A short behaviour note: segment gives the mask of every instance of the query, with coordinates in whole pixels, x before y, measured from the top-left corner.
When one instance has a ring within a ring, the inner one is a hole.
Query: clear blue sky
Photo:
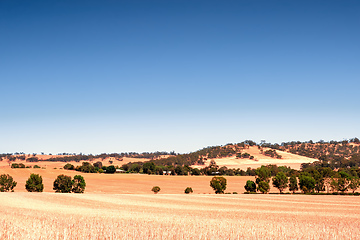
[[[360,1],[259,1],[210,1],[185,0],[143,1],[36,1],[0,0],[0,152],[55,153],[63,152],[90,153],[138,151],[162,151],[191,152],[206,146],[219,145],[251,139],[258,142],[264,139],[271,143],[295,140],[339,140],[360,136]]]

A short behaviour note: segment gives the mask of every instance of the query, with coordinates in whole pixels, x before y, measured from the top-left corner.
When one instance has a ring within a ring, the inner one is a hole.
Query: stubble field
[[[360,202],[358,197],[350,196],[318,196],[296,195],[235,195],[195,194],[191,195],[179,194],[74,194],[16,192],[14,193],[0,193],[0,222],[1,228],[0,239],[358,239],[360,232]]]

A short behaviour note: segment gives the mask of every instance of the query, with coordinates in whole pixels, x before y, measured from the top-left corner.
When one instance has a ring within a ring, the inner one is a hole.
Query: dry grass
[[[171,195],[109,194],[85,194],[81,195],[71,194],[39,193],[0,193],[0,200],[1,230],[0,239],[357,239],[360,234],[360,203],[358,197],[338,196],[271,195],[195,195],[175,194]]]

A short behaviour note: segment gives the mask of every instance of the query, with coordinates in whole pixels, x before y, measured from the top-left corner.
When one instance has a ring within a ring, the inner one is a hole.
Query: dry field
[[[53,192],[53,182],[58,175],[63,174],[73,177],[75,175],[83,175],[87,185],[84,193],[98,193],[121,194],[125,193],[136,194],[152,194],[151,189],[152,187],[157,185],[161,187],[161,193],[170,194],[183,194],[186,187],[192,187],[195,194],[214,193],[213,189],[210,187],[209,183],[212,177],[210,176],[168,176],[137,174],[112,174],[84,173],[75,171],[59,169],[35,169],[31,168],[17,169],[12,169],[9,167],[0,168],[0,174],[10,174],[18,184],[14,190],[17,192],[26,192],[25,184],[31,173],[39,174],[43,177],[44,192]],[[227,187],[226,192],[235,192],[242,193],[246,190],[244,188],[247,180],[253,180],[256,178],[249,176],[226,176],[227,182]]]
[[[360,198],[351,196],[317,196],[295,195],[208,195],[196,194],[192,195],[178,194],[76,194],[34,193],[16,192],[14,193],[0,193],[0,224],[1,228],[0,239],[359,239],[360,233]]]

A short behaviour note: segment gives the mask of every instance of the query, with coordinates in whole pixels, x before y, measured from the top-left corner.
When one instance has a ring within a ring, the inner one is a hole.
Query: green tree
[[[286,189],[288,186],[288,179],[286,175],[282,172],[278,172],[274,178],[273,176],[272,182],[273,186],[279,189],[280,193],[282,193],[284,189]]]
[[[17,184],[9,174],[3,174],[1,175],[0,176],[0,192],[5,192],[12,191],[12,192],[15,190],[13,190],[16,186]]]
[[[191,187],[187,187],[184,192],[187,194],[193,193],[193,191]]]
[[[254,181],[248,180],[247,179],[246,185],[244,187],[247,192],[256,192],[256,185]]]
[[[75,175],[72,181],[72,192],[77,193],[84,193],[84,192],[86,185],[84,178],[80,175]]]
[[[53,190],[58,193],[70,193],[72,190],[72,181],[70,176],[68,176],[61,174],[63,175],[59,175],[55,180],[53,184]]]
[[[344,192],[348,190],[351,180],[352,177],[346,172],[345,171],[341,171],[339,172],[340,178],[338,178],[338,190],[342,192]]]
[[[224,191],[226,188],[227,181],[226,180],[224,177],[213,177],[211,181],[210,182],[210,186],[214,189],[216,194],[220,194],[225,192]]]
[[[269,183],[265,181],[260,181],[258,184],[257,190],[264,194],[268,192],[269,192],[270,188]]]
[[[159,186],[154,186],[151,191],[155,192],[153,193],[156,194],[161,190]]]
[[[357,177],[352,177],[350,181],[349,188],[350,189],[351,189],[353,193],[359,188],[360,184],[360,179]]]
[[[259,182],[264,181],[268,183],[269,183],[271,175],[271,171],[268,167],[264,166],[260,166],[262,167],[256,169],[255,172],[257,177],[256,179],[256,183],[259,184]]]
[[[297,177],[294,175],[292,175],[289,180],[290,184],[289,182],[289,190],[293,192],[294,194],[298,189],[298,184]]]
[[[316,182],[314,178],[310,176],[306,175],[300,175],[299,180],[299,184],[300,188],[304,193],[308,193],[313,192],[314,188],[315,188]]]
[[[43,192],[44,186],[42,181],[42,177],[38,174],[31,174],[27,181],[26,182],[25,187],[28,192]]]
[[[152,162],[146,162],[145,164],[144,162],[142,169],[143,167],[143,173],[148,174],[150,174],[154,172],[156,167],[156,165]]]
[[[116,172],[116,168],[112,165],[110,165],[110,166],[106,168],[106,173],[112,174]]]

